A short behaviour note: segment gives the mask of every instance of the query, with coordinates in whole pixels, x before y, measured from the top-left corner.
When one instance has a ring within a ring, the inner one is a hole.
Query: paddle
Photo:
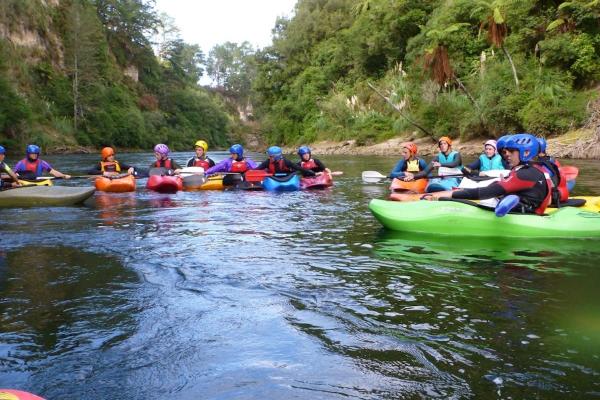
[[[186,176],[183,177],[183,183],[184,187],[191,188],[198,188],[204,184],[207,180],[206,176],[202,175],[194,174]]]
[[[185,167],[187,168],[182,168],[181,172],[181,176],[200,175],[204,175],[205,171],[204,168],[200,167]]]
[[[262,170],[250,170],[245,172],[244,177],[246,181],[251,182],[261,182],[267,177],[273,176],[273,174],[266,172],[268,171]]]
[[[340,176],[344,174],[343,171],[333,171],[329,173],[331,174],[329,175],[334,176]]]
[[[28,187],[34,187],[39,186],[46,187],[49,185],[41,185],[31,184],[28,184],[19,186],[11,187],[13,186],[9,187],[4,188],[4,187],[0,189],[0,192],[2,192],[10,190],[23,188]]]
[[[377,183],[384,179],[390,179],[389,177],[382,174],[377,171],[363,171],[362,175],[362,179],[364,183]],[[414,179],[432,179],[436,178],[459,177],[464,177],[464,174],[460,173],[461,174],[442,174],[431,176],[420,177]]]

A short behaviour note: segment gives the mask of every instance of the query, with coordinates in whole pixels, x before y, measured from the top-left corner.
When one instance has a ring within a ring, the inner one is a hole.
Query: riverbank
[[[407,136],[393,138],[383,142],[365,146],[359,146],[354,139],[339,142],[331,141],[323,141],[311,144],[310,147],[315,155],[361,155],[400,156],[403,142],[412,141],[418,145],[420,156],[431,156],[439,152],[437,144],[430,138]],[[570,132],[566,134],[548,139],[548,153],[560,158],[600,159],[600,125],[594,129],[586,128]],[[466,155],[477,155],[481,153],[485,139],[479,138],[466,141],[456,139],[453,143],[453,148]],[[292,147],[284,147],[285,153],[293,153],[296,149]]]

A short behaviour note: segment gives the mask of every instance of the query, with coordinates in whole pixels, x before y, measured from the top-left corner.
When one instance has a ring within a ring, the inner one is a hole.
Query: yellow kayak
[[[50,179],[47,179],[43,180],[36,180],[32,181],[28,180],[19,180],[19,183],[24,186],[30,186],[34,185],[39,186],[52,186],[53,184],[52,180]]]

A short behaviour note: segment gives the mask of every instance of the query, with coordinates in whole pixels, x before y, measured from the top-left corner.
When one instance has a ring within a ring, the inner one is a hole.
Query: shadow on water
[[[137,275],[124,267],[113,258],[82,251],[72,247],[54,247],[28,246],[0,253],[0,292],[2,299],[0,306],[0,361],[1,365],[0,386],[17,387],[47,394],[53,393],[52,387],[65,389],[91,370],[90,359],[80,358],[94,349],[102,351],[119,344],[131,336],[136,326],[133,315],[134,308],[129,299],[134,286],[138,283]],[[60,374],[55,369],[55,365],[60,365]],[[44,379],[47,375],[54,376],[50,380]]]

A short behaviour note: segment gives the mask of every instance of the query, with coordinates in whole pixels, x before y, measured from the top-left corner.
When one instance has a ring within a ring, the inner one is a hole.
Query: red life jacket
[[[20,161],[25,164],[25,170],[35,174],[36,178],[43,175],[42,166],[41,160],[39,158],[32,162],[27,158],[24,159]]]
[[[287,173],[292,171],[287,167],[283,158],[279,160],[274,162],[270,160],[269,161],[268,171],[272,174],[279,173]]]
[[[206,159],[196,159],[194,162],[193,167],[201,167],[205,169],[203,170],[206,170],[210,168],[210,164],[208,160]]]
[[[232,160],[231,167],[229,172],[239,173],[243,173],[249,170],[248,163],[247,165],[246,160],[236,161],[237,160]]]
[[[121,168],[118,162],[118,161],[109,162],[101,161],[100,166],[101,164],[101,172],[117,172],[117,173],[121,172]]]
[[[552,196],[552,181],[547,172],[543,167],[536,164],[528,164],[520,168],[534,168],[542,174],[546,182],[538,182],[545,184],[545,198],[539,203],[538,207],[534,209],[534,214],[543,215],[546,208],[550,205]],[[525,188],[521,189],[523,192],[522,199],[527,197],[526,192],[533,190],[539,190],[535,186],[531,187],[532,181],[524,181],[519,178],[517,174],[518,169],[512,169],[508,177],[504,180],[497,182],[502,186],[510,193],[516,193],[516,189],[522,185],[529,186],[526,190]]]
[[[315,170],[320,168],[312,158],[307,161],[302,161],[300,164],[301,167],[305,169],[311,170]]]
[[[163,160],[157,160],[154,165],[155,165],[156,168],[161,168],[172,169],[172,161],[169,157],[169,159]]]

